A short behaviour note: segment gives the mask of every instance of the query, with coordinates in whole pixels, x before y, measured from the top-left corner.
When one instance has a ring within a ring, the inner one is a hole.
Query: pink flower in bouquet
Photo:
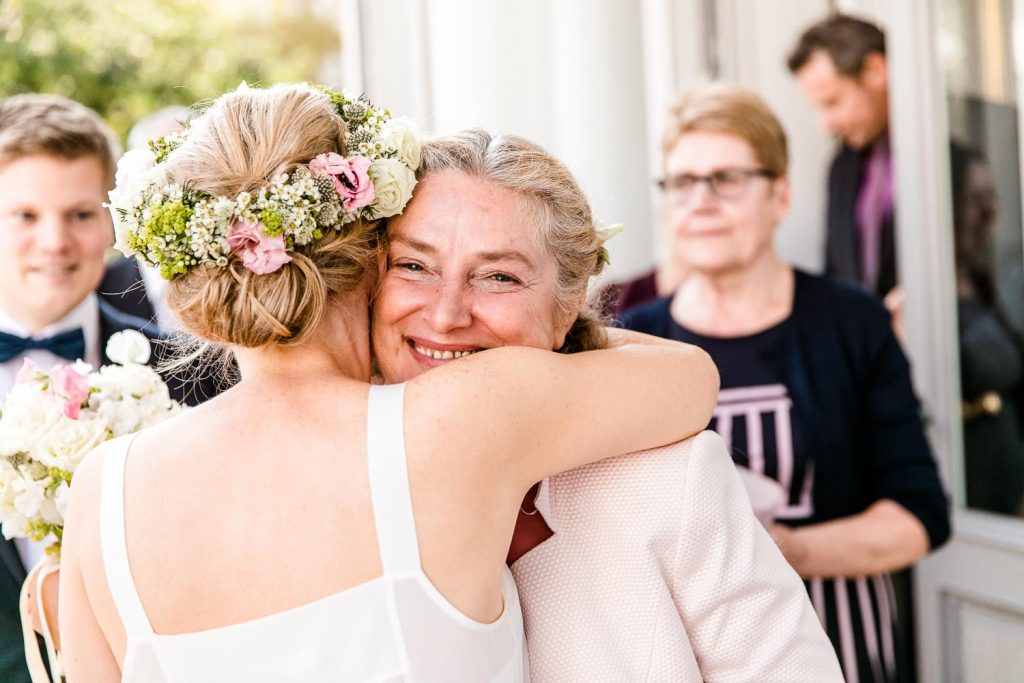
[[[292,260],[287,253],[283,235],[269,236],[265,234],[262,222],[250,223],[235,221],[231,226],[227,239],[233,253],[238,255],[245,267],[255,273],[260,274],[273,273]]]
[[[39,367],[29,358],[25,357],[23,361],[22,365],[15,377],[15,382],[20,383],[34,380],[43,374]]]
[[[89,383],[87,377],[77,372],[73,365],[56,365],[49,371],[50,385],[49,392],[64,399],[65,405],[64,412],[66,416],[72,419],[78,419],[82,404],[89,395]]]
[[[355,157],[348,159],[334,152],[317,155],[309,164],[310,171],[315,175],[323,174],[331,179],[337,192],[342,198],[342,202],[346,210],[355,211],[371,204],[375,198],[375,190],[368,171],[372,161],[365,157]]]

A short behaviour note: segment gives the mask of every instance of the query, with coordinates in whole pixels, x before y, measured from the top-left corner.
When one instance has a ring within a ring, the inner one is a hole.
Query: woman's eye
[[[491,283],[503,285],[516,285],[521,284],[521,280],[514,276],[507,273],[499,272],[486,274],[485,279]]]
[[[424,270],[422,265],[418,263],[401,261],[397,262],[392,262],[389,267],[392,269],[402,270],[410,272],[421,272]]]
[[[16,211],[12,214],[16,220],[20,222],[30,222],[34,220],[36,215],[31,212],[27,211]]]

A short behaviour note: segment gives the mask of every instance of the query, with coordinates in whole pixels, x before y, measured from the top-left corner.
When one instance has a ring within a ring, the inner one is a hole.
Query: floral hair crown
[[[375,107],[367,98],[317,87],[329,97],[338,116],[346,123],[345,144],[349,157],[333,152],[321,154],[289,174],[282,174],[254,193],[244,192],[232,198],[211,195],[184,184],[171,183],[163,166],[169,155],[188,138],[189,129],[149,142],[149,149],[129,151],[120,159],[108,206],[113,216],[117,238],[116,247],[127,256],[136,255],[156,268],[168,280],[202,265],[226,267],[232,254],[238,257],[246,268],[258,274],[273,273],[293,258],[287,253],[322,238],[327,231],[336,230],[357,219],[374,220],[400,214],[411,197],[422,152],[420,133],[408,118],[393,118],[387,109]]]

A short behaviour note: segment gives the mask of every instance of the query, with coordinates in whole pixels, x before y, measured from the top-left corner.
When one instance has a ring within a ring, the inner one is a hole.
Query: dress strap
[[[132,577],[127,554],[124,512],[124,475],[127,456],[137,434],[130,437],[122,437],[123,441],[118,447],[105,455],[102,466],[102,481],[100,501],[101,545],[104,567],[111,595],[123,624],[128,640],[141,636],[151,635],[153,631],[140,600]]]
[[[414,516],[412,506],[404,442],[403,404],[405,383],[394,385],[375,385],[370,387],[368,403],[367,452],[370,489],[382,564],[384,573],[416,571],[421,569]]]

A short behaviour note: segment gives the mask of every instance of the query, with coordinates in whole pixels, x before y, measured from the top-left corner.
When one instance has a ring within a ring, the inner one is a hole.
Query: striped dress
[[[724,438],[737,465],[753,470],[779,482],[788,495],[775,517],[779,523],[796,526],[825,521],[815,515],[814,490],[816,485],[830,485],[815,481],[813,449],[794,418],[791,400],[778,359],[790,322],[785,322],[752,336],[725,339],[706,337],[680,327],[675,338],[702,347],[713,357],[721,372],[722,390],[710,427]],[[885,683],[896,680],[896,604],[890,576],[884,574],[857,578],[815,578],[805,581],[812,603],[836,650],[848,683]]]

